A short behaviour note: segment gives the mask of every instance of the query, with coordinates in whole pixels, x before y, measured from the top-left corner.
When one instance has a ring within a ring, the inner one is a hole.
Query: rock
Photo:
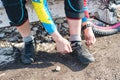
[[[39,29],[37,27],[33,27],[33,30],[36,31]]]
[[[3,23],[0,19],[0,24],[2,24]]]
[[[1,33],[0,36],[0,38],[4,38],[5,37],[5,33]]]
[[[50,5],[51,5],[55,4],[55,0],[48,0],[49,4]]]
[[[60,66],[56,66],[56,69],[55,69],[58,73],[61,69],[61,67]]]
[[[55,22],[56,24],[60,24],[64,22],[64,21],[61,17],[60,19],[56,19]]]
[[[7,40],[11,42],[16,42],[18,39],[18,37],[16,36],[12,37]]]
[[[0,73],[0,77],[4,76],[5,74],[6,73],[2,73],[1,75]]]
[[[59,72],[61,69],[61,67],[60,66],[56,66],[56,68],[51,71],[55,72]]]
[[[18,30],[16,28],[15,32],[18,33]]]
[[[40,43],[42,41],[40,40],[36,40],[36,43]]]
[[[5,32],[10,33],[12,33],[13,30],[11,29],[6,29]]]
[[[67,23],[63,23],[62,25],[63,27],[68,28],[68,24]]]
[[[36,31],[31,31],[32,36],[33,35],[36,35]]]

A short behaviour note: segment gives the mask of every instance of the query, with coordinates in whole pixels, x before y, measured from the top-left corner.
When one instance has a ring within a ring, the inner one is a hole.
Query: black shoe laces
[[[33,41],[29,41],[31,42],[26,42],[25,45],[25,54],[30,54],[34,52],[34,45]]]

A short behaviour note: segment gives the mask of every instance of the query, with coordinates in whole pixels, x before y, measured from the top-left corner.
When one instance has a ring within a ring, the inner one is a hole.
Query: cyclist
[[[32,0],[33,4],[39,18],[43,25],[43,26],[46,30],[52,37],[56,43],[57,49],[58,52],[65,53],[69,53],[71,52],[77,54],[78,57],[82,63],[89,63],[93,61],[94,61],[94,59],[92,55],[87,51],[86,50],[81,44],[81,39],[80,35],[81,27],[81,18],[85,17],[84,16],[84,12],[77,12],[73,10],[68,6],[66,5],[69,5],[67,1],[68,0],[65,0],[65,9],[68,22],[68,23],[70,27],[70,39],[72,47],[72,49],[69,42],[69,41],[65,39],[59,34],[53,21],[51,17],[48,9],[47,2],[46,0]],[[28,14],[26,8],[25,9],[26,0],[2,0],[4,6],[7,13],[8,17],[9,18],[11,22],[10,21],[11,26],[16,26],[17,29],[21,35],[25,44],[24,48],[24,52],[21,57],[22,62],[25,64],[32,64],[30,63],[34,62],[34,55],[35,57],[34,50],[34,38],[31,34],[30,25],[28,18]],[[83,1],[81,0],[72,1],[74,0],[71,1],[77,8],[81,10],[83,7]],[[94,39],[94,35],[92,34],[92,30],[88,29],[88,33],[90,33],[91,34],[85,36],[89,39],[88,40],[88,45],[92,43],[94,42],[93,37]],[[77,1],[79,4],[75,5]],[[90,42],[89,40],[93,40],[93,42],[92,41]],[[39,10],[37,9],[35,8],[39,8]],[[87,29],[88,28],[84,29],[87,30]],[[39,11],[40,9],[40,13]],[[41,12],[41,16],[40,14]]]

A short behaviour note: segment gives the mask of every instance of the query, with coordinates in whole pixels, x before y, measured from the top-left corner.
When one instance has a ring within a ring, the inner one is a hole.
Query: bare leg
[[[80,36],[81,32],[81,19],[71,19],[67,18],[67,19],[69,26],[70,30],[69,28],[70,34],[79,34]]]
[[[17,26],[17,29],[23,38],[29,36],[31,32],[30,27],[29,21],[28,19],[25,23],[20,26]]]
[[[77,35],[77,39],[74,40],[76,41],[81,41],[81,36],[80,38],[81,32],[81,19],[71,19],[67,18],[68,24],[69,24],[69,28],[70,36],[75,35]],[[72,37],[70,40],[73,41]]]
[[[68,21],[69,26],[70,30],[69,28],[70,33],[71,47],[72,45],[73,53],[71,54],[74,54],[76,58],[82,62],[84,64],[88,64],[96,60],[94,58],[85,47],[83,47],[80,41],[81,41],[81,19],[68,19],[70,18],[67,19]]]
[[[23,38],[24,43],[25,42],[24,46],[24,50],[22,51],[24,51],[21,57],[22,62],[25,64],[32,64],[30,63],[34,62],[34,55],[35,57],[34,49],[35,51],[34,47],[35,49],[34,42],[34,41],[31,35],[30,24],[28,19],[25,23],[19,26],[17,26],[17,29]]]

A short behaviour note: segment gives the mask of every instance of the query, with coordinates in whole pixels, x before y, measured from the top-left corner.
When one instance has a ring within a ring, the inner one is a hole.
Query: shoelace
[[[81,43],[76,43],[78,42],[71,44],[72,48],[75,49],[76,49],[80,48],[81,50],[81,45],[82,47]]]
[[[27,53],[31,52],[31,50],[34,46],[33,47],[33,42],[31,41],[32,42],[25,43],[25,52],[29,52]]]

